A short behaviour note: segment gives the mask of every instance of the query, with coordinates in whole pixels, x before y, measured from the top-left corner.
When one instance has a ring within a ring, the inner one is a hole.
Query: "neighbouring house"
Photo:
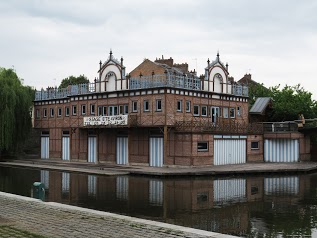
[[[272,132],[275,137],[267,140],[265,145],[265,137],[262,124],[249,122],[248,87],[235,81],[229,74],[228,65],[221,62],[219,52],[213,62],[208,61],[205,70],[205,75],[198,77],[195,71],[189,71],[187,63],[175,64],[173,58],[164,59],[164,56],[154,61],[146,59],[127,75],[123,59],[117,60],[110,51],[108,59],[99,65],[98,77],[92,83],[76,85],[63,89],[54,89],[37,91],[35,96],[34,105],[35,115],[33,127],[41,131],[41,158],[102,163],[156,166],[197,166],[231,164],[269,161],[278,162],[281,156],[265,154],[265,146],[270,142],[270,148],[277,147],[280,142],[285,146],[291,146],[295,154],[290,157],[290,152],[285,152],[281,161],[298,161],[302,158],[307,159],[304,138],[295,132],[284,140],[285,133],[282,142],[277,140],[276,132]]]

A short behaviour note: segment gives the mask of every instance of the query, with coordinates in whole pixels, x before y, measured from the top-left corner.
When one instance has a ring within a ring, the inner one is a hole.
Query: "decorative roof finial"
[[[110,60],[112,57],[112,49],[110,49]]]
[[[217,59],[219,62],[219,55],[220,57],[219,53],[219,49],[217,52]]]
[[[102,61],[100,59],[99,66],[100,64],[100,68],[101,70],[102,62]]]
[[[207,61],[207,66],[209,66],[210,62],[209,57]]]

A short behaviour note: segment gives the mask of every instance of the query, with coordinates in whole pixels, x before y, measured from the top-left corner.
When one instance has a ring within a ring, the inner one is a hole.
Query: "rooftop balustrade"
[[[163,87],[167,87],[192,90],[196,90],[198,91],[202,90],[201,80],[197,76],[177,75],[154,75],[150,76],[142,76],[139,78],[129,78],[129,90],[153,88]],[[52,99],[60,99],[72,96],[96,93],[96,84],[100,84],[100,81],[97,81],[93,83],[87,83],[75,85],[71,85],[66,88],[62,88],[62,89],[55,87],[40,90],[35,92],[35,101],[47,100]],[[248,87],[246,86],[233,84],[232,87],[232,94],[236,96],[248,96]]]
[[[85,84],[71,85],[66,88],[64,88],[60,89],[56,87],[54,88],[49,88],[46,90],[42,89],[41,91],[36,91],[35,94],[35,101],[45,100],[52,99],[58,99],[65,98],[69,96],[86,94],[90,94],[95,93],[95,83],[83,83]]]
[[[185,89],[196,90],[201,90],[201,82],[199,78],[195,77],[191,77],[179,75],[154,75],[152,76],[143,76],[139,78],[131,78],[130,81],[130,89],[156,88],[157,87],[169,87]]]

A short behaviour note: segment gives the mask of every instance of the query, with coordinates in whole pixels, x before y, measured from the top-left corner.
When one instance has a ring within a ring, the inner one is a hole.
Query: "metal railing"
[[[83,83],[85,84],[71,85],[66,88],[64,88],[60,89],[56,87],[54,88],[49,88],[46,90],[42,89],[41,91],[36,91],[35,94],[35,101],[45,100],[50,99],[56,99],[65,98],[69,96],[75,95],[90,94],[95,93],[95,83]]]
[[[208,121],[177,121],[175,124],[176,130],[183,132],[211,132],[216,133],[247,134],[254,134],[273,133],[298,132],[298,126],[296,122],[275,122],[253,123],[243,123],[234,121],[228,122],[222,121],[215,123]]]
[[[289,132],[294,132],[298,131],[298,125],[297,123],[293,121],[288,121],[290,122],[263,122],[263,131],[266,132],[278,133]]]
[[[233,90],[232,90],[233,95],[240,96],[248,96],[248,87],[243,85],[233,85]]]
[[[195,90],[201,90],[201,82],[199,78],[195,77],[191,77],[179,75],[154,75],[152,76],[143,76],[139,78],[130,78],[130,82],[129,87],[130,89],[134,89],[153,88],[160,87],[169,87],[186,89]]]
[[[206,132],[232,134],[262,134],[263,132],[263,127],[261,124],[255,123],[250,123],[232,122],[228,123],[220,122],[215,123],[208,121],[176,121],[175,126],[176,130],[180,132]]]
[[[142,89],[163,87],[167,87],[184,89],[195,90],[199,91],[202,90],[201,80],[197,77],[194,76],[192,77],[185,75],[172,75],[168,74],[166,75],[162,75],[142,76],[139,78],[129,78],[129,90]],[[75,85],[71,85],[66,88],[62,88],[60,89],[56,87],[47,88],[45,91],[44,89],[35,92],[35,101],[45,100],[52,99],[61,99],[70,96],[87,94],[91,94],[96,92],[96,85],[101,83],[97,81],[93,83],[87,83]],[[232,95],[239,96],[248,96],[248,87],[241,85],[232,85]]]

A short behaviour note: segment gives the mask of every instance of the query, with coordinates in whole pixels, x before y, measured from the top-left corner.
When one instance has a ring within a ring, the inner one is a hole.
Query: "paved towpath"
[[[228,238],[233,236],[200,230],[158,222],[98,211],[50,202],[46,203],[35,199],[0,192],[0,237],[81,237],[85,238],[92,237],[96,238],[100,237],[119,238],[132,238],[136,237],[141,238],[178,238],[182,237],[193,238],[203,238],[207,237],[220,238]]]
[[[0,162],[0,165],[15,166],[30,167],[35,168],[78,172],[103,175],[126,175],[130,174],[139,175],[172,176],[189,176],[212,175],[250,174],[263,173],[306,172],[310,172],[317,171],[317,163],[315,162],[278,163],[252,163],[229,165],[210,166],[198,167],[193,166],[191,167],[158,167],[140,166],[118,165],[113,165],[101,163],[97,164],[93,164],[81,162],[72,162],[57,160],[46,160],[34,159],[32,160],[13,160],[5,162]]]

